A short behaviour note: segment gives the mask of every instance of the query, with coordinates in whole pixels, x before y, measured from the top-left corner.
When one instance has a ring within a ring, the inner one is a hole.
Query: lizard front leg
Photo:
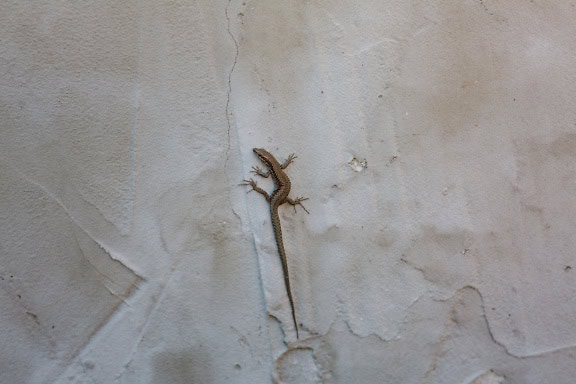
[[[243,180],[243,183],[239,184],[241,185],[248,185],[252,187],[252,189],[247,192],[254,191],[255,191],[263,195],[269,203],[271,201],[271,197],[270,196],[266,191],[256,185],[258,184],[252,179],[248,179],[250,180]]]
[[[293,162],[295,158],[297,158],[294,153],[293,153],[288,156],[288,158],[284,161],[285,162],[281,164],[281,168],[284,169],[288,167],[288,165],[289,165]]]
[[[260,167],[256,166],[253,167],[251,172],[256,174],[262,177],[267,178],[268,178],[270,174],[270,170],[269,170],[266,172],[263,171]]]

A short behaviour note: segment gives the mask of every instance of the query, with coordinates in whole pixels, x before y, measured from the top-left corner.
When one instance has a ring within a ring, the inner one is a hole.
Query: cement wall
[[[236,1],[5,1],[0,14],[0,326],[0,383],[573,383],[576,376],[576,91],[576,5],[566,1],[424,0],[300,1],[254,0]],[[250,173],[252,166],[263,166],[251,148],[265,147],[282,161],[294,152],[298,157],[286,171],[292,181],[292,197],[305,196],[309,214],[286,205],[279,209],[300,336],[296,336],[266,200],[239,183],[252,176],[269,192],[273,184]]]

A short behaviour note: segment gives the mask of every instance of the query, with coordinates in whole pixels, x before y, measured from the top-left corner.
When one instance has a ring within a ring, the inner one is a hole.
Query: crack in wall
[[[231,81],[234,70],[236,66],[239,53],[239,47],[238,43],[236,39],[232,33],[230,28],[231,22],[229,15],[229,10],[232,0],[229,0],[227,5],[225,9],[225,15],[227,22],[227,32],[230,37],[234,43],[235,47],[235,52],[234,61],[232,65],[231,69],[228,75],[228,87],[227,94],[226,107],[227,135],[227,145],[226,154],[225,167],[226,169],[229,159],[229,153],[231,146],[230,131],[231,133],[230,108],[230,103],[232,88]]]

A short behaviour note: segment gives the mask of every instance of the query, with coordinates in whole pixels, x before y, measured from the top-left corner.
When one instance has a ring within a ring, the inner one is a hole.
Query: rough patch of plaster
[[[33,372],[30,381],[39,376],[53,380],[67,367],[74,363],[102,329],[123,305],[129,306],[127,300],[145,280],[112,255],[112,251],[81,225],[65,204],[41,184],[34,181],[15,168],[7,166],[1,168],[3,197],[8,204],[0,207],[0,216],[12,218],[9,223],[2,223],[1,242],[5,248],[2,253],[3,261],[0,270],[0,286],[5,294],[2,305],[8,315],[5,325],[14,332],[22,325],[37,336],[29,340],[23,337],[21,345],[14,345],[10,337],[0,335],[7,350],[29,349],[28,353],[40,359],[52,359],[52,363],[46,365],[42,371]],[[0,377],[2,381],[13,382],[10,370],[1,370]],[[15,321],[23,312],[28,320],[24,323]],[[36,211],[43,212],[39,216]]]

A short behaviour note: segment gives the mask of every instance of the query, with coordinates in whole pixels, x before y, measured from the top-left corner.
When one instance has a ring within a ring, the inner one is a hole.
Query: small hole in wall
[[[237,370],[240,370],[241,369],[241,365],[239,364],[235,364],[234,368]]]

